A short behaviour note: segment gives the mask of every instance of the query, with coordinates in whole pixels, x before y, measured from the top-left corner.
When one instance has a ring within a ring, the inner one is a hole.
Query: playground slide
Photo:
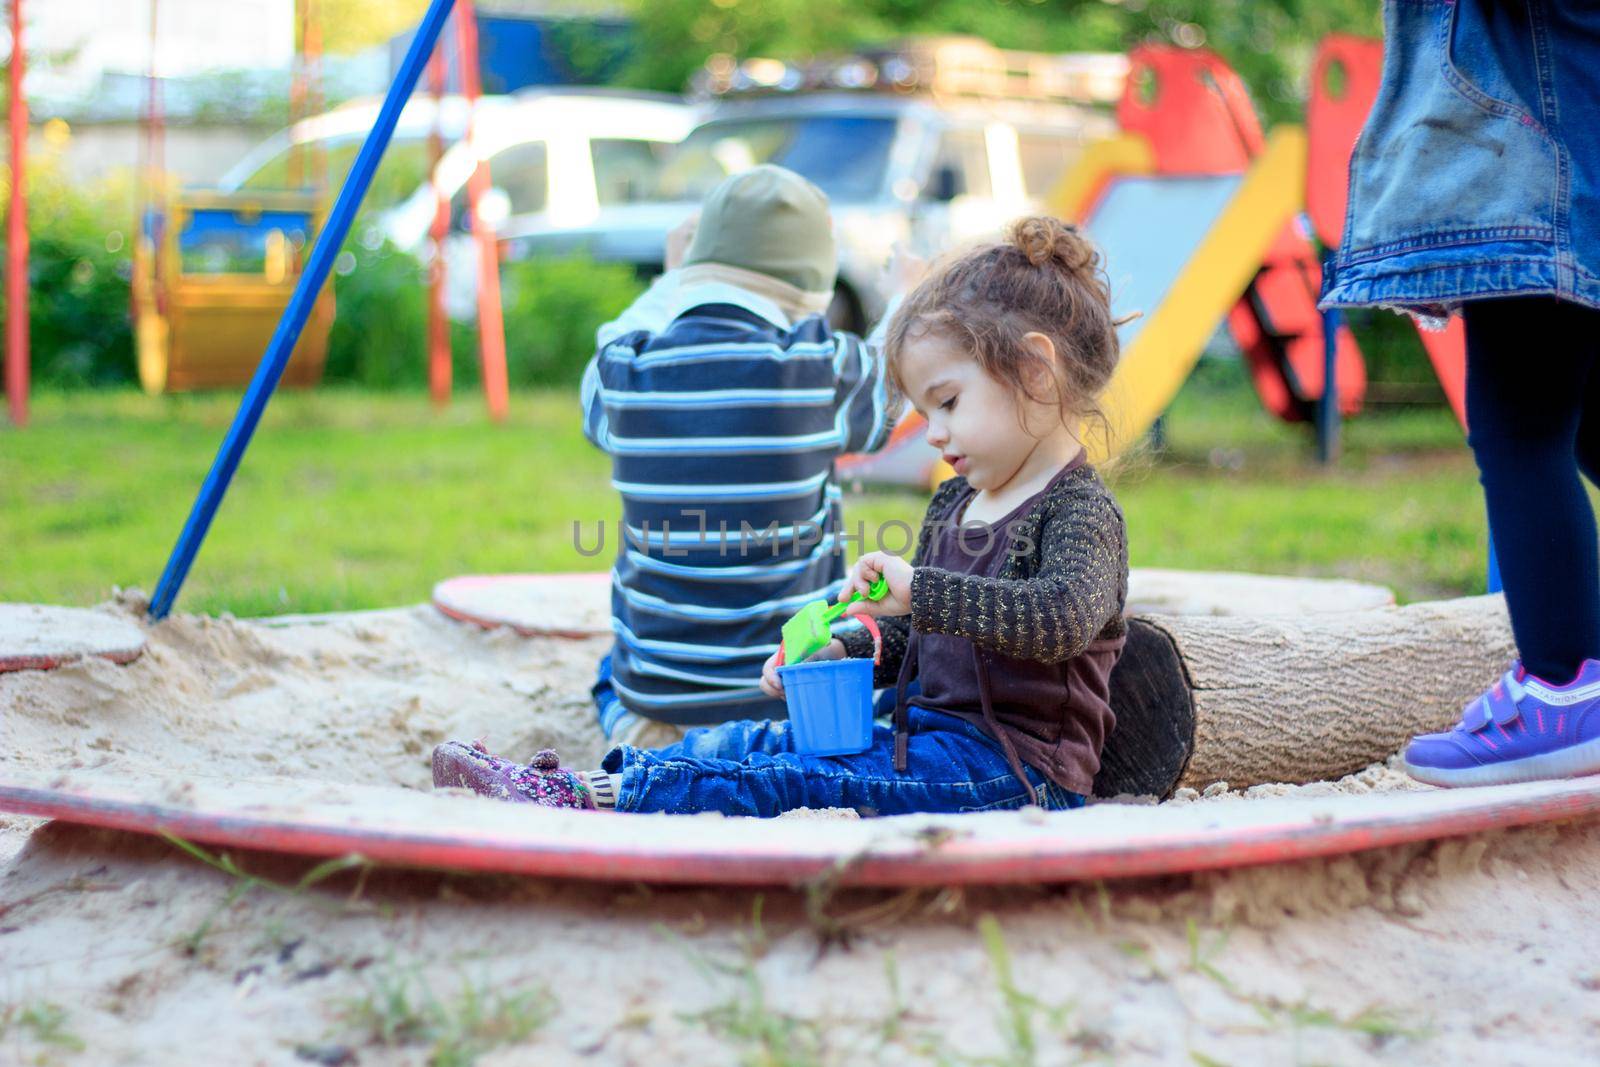
[[[1138,315],[1121,327],[1122,357],[1105,399],[1113,436],[1109,447],[1090,441],[1097,458],[1139,439],[1171,401],[1192,370],[1212,334],[1251,285],[1279,234],[1298,212],[1304,177],[1305,141],[1300,129],[1289,127],[1276,130],[1245,174],[1180,176],[1112,171],[1080,184],[1100,186],[1097,201],[1087,207],[1061,204],[1067,217],[1079,217],[1104,254],[1117,315]]]
[[[1143,313],[1122,329],[1125,366],[1119,373],[1110,403],[1114,450],[1138,439],[1171,400],[1213,331],[1224,319],[1244,353],[1256,389],[1266,409],[1286,420],[1307,419],[1324,390],[1322,319],[1315,306],[1322,271],[1302,214],[1306,185],[1306,142],[1297,129],[1264,137],[1241,80],[1220,58],[1208,52],[1146,45],[1132,51],[1128,86],[1117,112],[1123,135],[1090,146],[1053,195],[1049,209],[1084,226],[1106,253],[1117,311]],[[918,484],[941,480],[937,455],[921,441],[922,421],[910,416],[898,427],[889,447],[873,457],[853,456],[840,460],[839,474],[849,481]],[[1339,406],[1346,415],[1358,410],[1365,391],[1365,366],[1351,334],[1341,329],[1337,349]],[[1298,145],[1299,159],[1290,159],[1289,143]],[[1276,228],[1261,235],[1268,218]]]
[[[1243,81],[1220,57],[1208,51],[1147,44],[1131,51],[1130,89],[1119,102],[1117,116],[1122,131],[1142,136],[1151,146],[1156,174],[1243,174],[1262,151],[1266,140]],[[1243,354],[1262,405],[1281,420],[1309,420],[1324,392],[1325,358],[1322,317],[1315,306],[1322,281],[1320,259],[1302,219],[1296,218],[1281,229],[1252,284],[1228,316],[1229,329]],[[1364,361],[1349,330],[1340,330],[1337,339],[1337,386],[1343,415],[1359,411],[1366,387]]]

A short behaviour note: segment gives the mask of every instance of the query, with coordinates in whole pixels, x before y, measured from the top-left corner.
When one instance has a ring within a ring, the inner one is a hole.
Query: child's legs
[[[951,716],[913,708],[906,774],[893,769],[893,731],[875,726],[872,747],[862,754],[830,757],[803,756],[792,751],[792,737],[785,723],[733,723],[690,734],[682,743],[654,752],[624,747],[613,749],[602,765],[617,780],[618,811],[682,813],[717,811],[732,815],[772,816],[798,808],[845,807],[883,815],[919,812],[951,812],[1020,807],[1029,802],[1027,792],[1013,774],[1000,747],[974,727]],[[1046,783],[1031,768],[1029,774],[1046,806],[1065,808],[1081,805],[1083,798]]]
[[[1591,369],[1588,386],[1582,406],[1582,416],[1579,424],[1575,451],[1579,468],[1595,486],[1600,487],[1600,363]]]
[[[756,753],[771,755],[793,751],[794,744],[787,720],[739,720],[708,727],[689,728],[678,741],[661,746],[649,746],[648,751],[659,759],[739,760]]]
[[[1527,670],[1558,685],[1573,679],[1583,659],[1600,657],[1600,571],[1594,515],[1578,473],[1579,428],[1596,371],[1596,337],[1600,337],[1600,312],[1547,298],[1510,298],[1468,303],[1465,309],[1468,356],[1467,399],[1470,443],[1478,465],[1517,646]]]

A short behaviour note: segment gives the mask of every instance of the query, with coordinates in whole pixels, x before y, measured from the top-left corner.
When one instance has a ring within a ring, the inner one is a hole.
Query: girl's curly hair
[[[1109,426],[1098,401],[1115,368],[1119,354],[1116,320],[1111,312],[1109,284],[1099,252],[1075,227],[1047,215],[1020,219],[1010,227],[1006,240],[974,249],[940,266],[915,288],[892,317],[886,336],[887,369],[896,391],[906,393],[900,373],[905,342],[930,331],[961,342],[991,377],[1010,386],[1019,395],[1040,403],[1058,402],[1068,425],[1096,421],[1109,439]],[[1041,358],[1022,338],[1033,331],[1051,339],[1056,357],[1046,369],[1055,384],[1054,395],[1037,396],[1033,370]]]

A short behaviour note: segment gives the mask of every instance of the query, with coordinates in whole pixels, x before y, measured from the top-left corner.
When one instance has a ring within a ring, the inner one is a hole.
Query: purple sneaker
[[[1574,681],[1564,686],[1553,686],[1527,673],[1518,660],[1493,687],[1465,708],[1462,720],[1451,731],[1418,736],[1411,741],[1404,754],[1405,769],[1417,780],[1439,786],[1472,786],[1567,778],[1600,773],[1600,660],[1586,660]]]
[[[548,807],[591,809],[595,807],[589,788],[580,773],[561,768],[555,751],[543,750],[526,766],[490,754],[481,742],[465,743],[450,740],[436,747],[431,758],[435,788],[456,787],[465,788],[484,796],[516,802],[526,802]]]

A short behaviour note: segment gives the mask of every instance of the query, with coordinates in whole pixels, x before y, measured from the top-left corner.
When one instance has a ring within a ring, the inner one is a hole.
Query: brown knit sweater
[[[1019,758],[1071,791],[1087,793],[1098,765],[1100,747],[1114,722],[1106,695],[1094,692],[1047,707],[990,707],[989,668],[1003,680],[1008,658],[1058,666],[1091,651],[1115,658],[1126,636],[1123,614],[1127,591],[1128,559],[1125,526],[1119,505],[1091,466],[1083,465],[1066,473],[1023,514],[1009,523],[1010,545],[997,578],[961,573],[925,565],[935,536],[970,489],[964,477],[951,478],[939,486],[927,508],[913,561],[910,615],[880,619],[883,645],[874,683],[881,686],[907,682],[907,655],[916,633],[944,633],[971,641],[985,700],[981,721],[1002,744],[1020,778]],[[862,629],[840,635],[849,657],[872,657],[872,637]],[[903,768],[905,699],[897,709],[897,761]]]

